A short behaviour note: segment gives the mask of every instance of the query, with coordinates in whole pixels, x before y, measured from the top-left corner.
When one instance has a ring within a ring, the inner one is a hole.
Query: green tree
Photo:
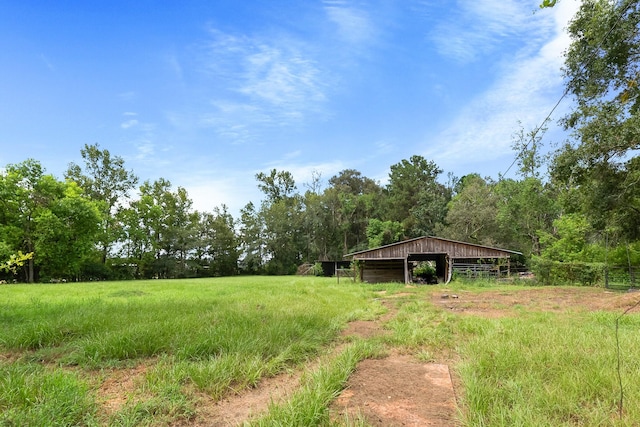
[[[640,88],[638,84],[638,70],[640,66],[640,2],[634,1],[587,0],[583,2],[568,28],[572,42],[566,54],[564,71],[567,83],[567,91],[576,99],[575,108],[564,120],[565,127],[573,131],[574,143],[565,145],[556,153],[551,170],[554,181],[564,185],[570,185],[573,190],[580,193],[579,199],[583,202],[582,210],[596,229],[603,230],[613,225],[624,231],[625,239],[640,239],[640,223],[637,219],[640,212],[640,162],[635,155],[640,147]]]
[[[577,214],[567,214],[560,217],[553,222],[553,230],[551,233],[545,232],[541,232],[541,242],[543,246],[542,256],[546,258],[561,262],[582,261],[588,258],[587,250],[590,239],[590,235],[593,231],[587,219],[583,215]]]
[[[15,165],[8,165],[4,173],[0,174],[0,235],[7,246],[14,252],[33,253],[33,257],[27,260],[25,280],[34,283],[40,270],[51,277],[71,277],[78,274],[81,265],[91,253],[95,239],[98,223],[101,219],[96,205],[88,199],[75,183],[58,181],[54,176],[44,173],[44,169],[40,163],[31,159]]]
[[[80,278],[82,266],[93,256],[96,239],[102,218],[97,204],[83,195],[83,191],[75,182],[59,183],[63,194],[59,197],[52,200],[47,207],[41,210],[35,220],[37,228],[35,235],[35,252],[37,256],[37,263],[41,269],[41,273],[51,278]]]
[[[107,149],[101,150],[98,144],[90,145],[86,144],[81,150],[81,155],[84,161],[84,168],[72,162],[65,173],[65,177],[76,182],[92,200],[99,204],[103,220],[98,240],[101,253],[101,262],[105,264],[113,244],[120,238],[121,227],[117,219],[117,212],[129,197],[129,192],[134,189],[138,181],[133,172],[125,169],[123,159],[118,156],[112,156]]]
[[[206,271],[205,275],[214,276],[228,276],[237,274],[238,270],[238,260],[240,256],[239,247],[239,240],[235,230],[235,221],[225,205],[220,208],[215,208],[213,213],[206,213],[200,214],[198,230],[198,243],[196,247],[195,255],[199,267],[205,267]]]
[[[521,251],[526,255],[540,255],[541,251],[540,240],[540,232],[551,230],[553,222],[559,215],[560,210],[556,200],[556,193],[551,185],[543,183],[540,179],[531,177],[520,181],[505,179],[498,182],[495,189],[498,200],[496,218],[499,229],[499,236],[498,243],[508,248]]]
[[[286,171],[279,171],[272,169],[269,175],[262,173],[257,173],[258,186],[267,197],[262,203],[259,215],[264,225],[263,233],[266,264],[266,272],[270,274],[289,274],[295,272],[297,267],[301,262],[306,244],[303,229],[302,200],[301,196],[295,192],[296,186],[292,175]]]
[[[484,179],[477,174],[471,174],[465,176],[459,181],[456,194],[449,203],[444,227],[437,233],[444,237],[455,240],[491,246],[500,245],[501,238],[497,221],[498,207],[498,196],[496,190],[496,183]]]
[[[190,261],[190,256],[196,244],[198,217],[196,213],[191,210],[192,202],[184,188],[180,187],[173,191],[170,181],[161,178],[153,182],[145,181],[140,188],[140,198],[132,202],[129,208],[120,215],[125,226],[124,231],[125,240],[123,250],[135,258],[131,261],[138,265],[139,273],[144,277],[182,277],[191,274],[192,268]]]
[[[0,262],[0,271],[9,272],[16,276],[17,273],[17,269],[23,266],[25,262],[26,262],[33,257],[33,253],[23,254],[21,250],[16,253],[9,254],[4,243],[0,242],[0,259],[6,259],[6,261]]]
[[[264,240],[265,227],[264,222],[253,203],[250,202],[242,208],[240,212],[239,237],[240,243],[240,268],[243,272],[251,274],[259,274],[264,272],[264,264],[266,260],[266,252]]]
[[[370,178],[363,176],[359,171],[352,169],[346,169],[329,179],[329,186],[323,194],[325,209],[329,214],[326,220],[325,229],[328,235],[327,240],[331,241],[331,248],[328,252],[330,255],[329,259],[341,259],[346,253],[367,248],[368,242],[366,231],[370,218],[382,216],[381,208],[383,197],[382,189],[377,182]]]
[[[429,161],[418,155],[414,155],[408,160],[404,160],[391,166],[389,176],[389,183],[387,187],[388,219],[402,223],[409,237],[418,237],[422,235],[433,235],[438,225],[443,223],[446,215],[447,205],[451,197],[451,193],[447,187],[437,181],[438,176],[443,172],[433,161]]]
[[[401,241],[404,237],[404,231],[403,226],[401,223],[393,221],[383,221],[374,218],[370,220],[366,231],[367,235],[369,248],[374,248]]]

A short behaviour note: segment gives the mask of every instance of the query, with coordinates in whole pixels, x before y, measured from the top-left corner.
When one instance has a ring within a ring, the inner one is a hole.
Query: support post
[[[408,257],[405,257],[404,262],[404,272],[405,284],[410,284],[410,277],[408,265]]]

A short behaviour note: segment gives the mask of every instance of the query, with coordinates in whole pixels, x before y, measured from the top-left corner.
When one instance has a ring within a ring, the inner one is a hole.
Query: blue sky
[[[70,162],[82,163],[79,149],[94,142],[125,159],[126,166],[144,180],[166,179],[187,189],[196,209],[208,211],[225,203],[234,214],[248,202],[261,200],[254,174],[274,168],[291,171],[301,192],[315,170],[324,180],[349,167],[384,184],[391,165],[416,153],[436,162],[444,172],[459,176],[475,172],[496,178],[513,162],[512,137],[521,124],[528,131],[541,123],[563,93],[562,53],[569,44],[564,29],[580,0],[564,0],[551,10],[538,10],[539,0],[388,0],[262,1],[248,0],[118,1],[0,1],[0,166],[34,158],[60,179]],[[554,120],[544,141],[548,148],[564,138]],[[571,105],[566,99],[553,117],[557,120]]]

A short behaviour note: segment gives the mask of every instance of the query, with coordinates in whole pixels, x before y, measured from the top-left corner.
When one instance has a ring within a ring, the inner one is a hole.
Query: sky
[[[34,158],[60,180],[71,161],[82,166],[80,151],[86,144],[95,144],[124,159],[126,168],[134,171],[141,181],[163,179],[186,189],[197,210],[208,211],[225,204],[235,216],[246,203],[262,200],[254,175],[273,169],[291,171],[301,193],[318,173],[323,183],[344,169],[355,169],[385,185],[391,165],[417,154],[435,162],[443,171],[442,182],[449,172],[458,177],[471,173],[497,178],[499,174],[515,177],[513,138],[519,130],[531,131],[542,123],[563,94],[562,55],[569,44],[565,26],[578,8],[579,0],[562,0],[554,9],[538,9],[539,0],[211,0],[151,1],[0,0],[0,167]],[[542,143],[548,151],[566,137],[557,122],[572,104],[565,98],[553,115]]]

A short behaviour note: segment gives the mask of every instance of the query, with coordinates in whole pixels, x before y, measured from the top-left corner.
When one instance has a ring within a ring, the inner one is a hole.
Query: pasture
[[[640,299],[640,294],[608,292],[597,288],[566,288],[501,285],[492,282],[456,283],[446,286],[364,285],[324,278],[292,277],[235,277],[212,279],[0,286],[0,425],[174,426],[202,425],[376,425],[363,409],[345,415],[336,410],[334,404],[364,359],[374,363],[395,355],[423,364],[447,364],[455,387],[456,406],[446,425],[480,426],[637,425],[640,418],[640,341],[638,308],[621,315]],[[357,324],[374,333],[344,334],[349,326]]]

